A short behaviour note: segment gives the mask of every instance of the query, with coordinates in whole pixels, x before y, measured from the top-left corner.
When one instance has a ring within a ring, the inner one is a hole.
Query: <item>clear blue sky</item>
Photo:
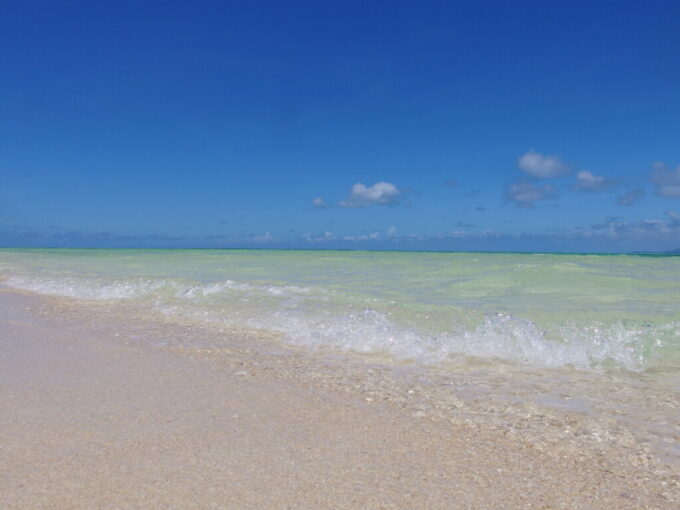
[[[0,5],[0,245],[264,247],[614,251],[680,249],[680,2],[569,1],[363,2],[344,1],[142,2],[28,1]]]

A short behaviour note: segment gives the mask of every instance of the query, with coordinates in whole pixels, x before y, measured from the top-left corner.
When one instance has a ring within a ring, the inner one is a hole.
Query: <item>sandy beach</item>
[[[466,411],[449,417],[416,408],[410,402],[361,390],[346,391],[327,377],[286,377],[302,367],[308,373],[314,363],[300,355],[249,351],[238,344],[212,352],[186,352],[162,347],[170,334],[195,334],[180,327],[140,326],[145,341],[130,342],[130,333],[121,335],[103,318],[85,327],[76,307],[57,300],[4,289],[0,293],[0,509],[133,508],[448,508],[680,508],[680,480],[676,469],[631,446],[603,442],[589,450],[583,443],[557,437],[547,444],[532,436],[551,437],[550,424],[535,423],[537,429],[509,433],[483,414]]]

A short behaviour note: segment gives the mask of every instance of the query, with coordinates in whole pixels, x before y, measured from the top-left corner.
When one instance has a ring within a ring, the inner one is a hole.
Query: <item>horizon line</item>
[[[124,250],[189,251],[193,250],[216,251],[289,251],[372,252],[428,253],[456,253],[479,254],[534,254],[557,255],[593,255],[604,256],[619,255],[642,256],[680,256],[680,249],[661,251],[596,252],[582,251],[528,251],[506,250],[449,250],[427,249],[399,249],[343,248],[325,248],[321,247],[313,248],[260,247],[158,247],[126,246],[109,247],[93,246],[0,246],[0,251],[5,250]]]

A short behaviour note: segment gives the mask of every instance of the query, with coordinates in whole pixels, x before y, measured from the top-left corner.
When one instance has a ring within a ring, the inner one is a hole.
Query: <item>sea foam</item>
[[[674,322],[657,325],[640,323],[626,324],[621,321],[539,322],[513,314],[500,312],[480,313],[458,308],[434,307],[406,315],[394,300],[373,298],[321,287],[247,282],[231,280],[200,282],[177,279],[126,279],[67,276],[24,275],[6,277],[3,283],[8,286],[40,293],[84,300],[125,300],[137,306],[200,323],[208,323],[237,328],[254,328],[278,334],[287,343],[313,348],[335,348],[362,353],[379,353],[403,360],[426,364],[441,364],[464,361],[469,358],[494,360],[552,368],[568,367],[585,370],[616,368],[639,372],[657,364],[662,356],[680,337],[680,323]],[[438,327],[432,329],[432,316],[438,316]],[[471,322],[469,314],[478,318]]]

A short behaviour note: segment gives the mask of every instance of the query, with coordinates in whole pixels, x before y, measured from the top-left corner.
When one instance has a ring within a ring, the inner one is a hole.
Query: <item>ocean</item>
[[[169,320],[246,332],[256,343],[258,335],[310,351],[347,353],[357,357],[427,373],[448,374],[451,391],[477,398],[485,395],[512,400],[526,400],[579,413],[605,414],[633,425],[640,437],[651,438],[671,455],[680,456],[680,257],[664,256],[504,253],[241,250],[0,249],[0,286],[78,300],[83,303],[126,303],[141,314],[160,315]],[[191,337],[180,340],[190,345]]]

